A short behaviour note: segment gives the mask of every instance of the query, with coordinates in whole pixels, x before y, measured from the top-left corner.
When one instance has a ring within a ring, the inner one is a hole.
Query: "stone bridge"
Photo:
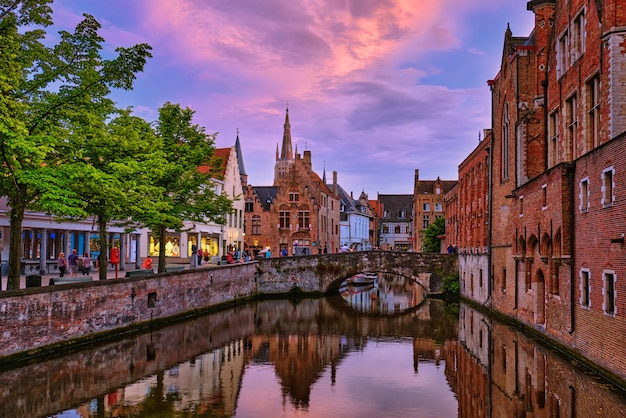
[[[447,254],[377,251],[357,252],[264,259],[258,259],[256,279],[259,292],[263,294],[285,293],[295,289],[305,292],[316,292],[329,293],[339,288],[340,283],[346,278],[358,273],[366,271],[395,273],[415,281],[422,285],[428,293],[432,294],[441,292],[443,280],[445,276],[458,272],[457,254]]]

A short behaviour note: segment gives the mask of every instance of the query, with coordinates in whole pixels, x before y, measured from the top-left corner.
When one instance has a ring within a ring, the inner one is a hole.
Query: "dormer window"
[[[292,202],[298,202],[299,200],[299,193],[297,192],[290,192],[289,195],[289,201]]]
[[[404,210],[400,210],[398,216],[399,219],[405,219],[406,217],[406,211]]]

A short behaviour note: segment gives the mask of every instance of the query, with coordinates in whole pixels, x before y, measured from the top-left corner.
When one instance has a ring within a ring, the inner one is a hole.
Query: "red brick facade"
[[[332,253],[339,250],[340,224],[340,204],[337,196],[312,169],[311,151],[305,151],[303,157],[298,154],[293,158],[291,139],[291,128],[287,111],[285,120],[282,147],[280,154],[277,149],[274,184],[270,187],[255,187],[247,185],[243,192],[246,203],[245,214],[245,246],[255,255],[266,248],[270,249],[272,256],[280,256],[281,250],[286,249],[288,256],[318,253],[325,251]],[[333,179],[333,184],[337,183],[336,174]]]
[[[501,68],[496,78],[489,82],[492,93],[491,177],[489,223],[489,257],[490,294],[473,292],[469,276],[461,274],[463,295],[500,311],[571,347],[609,372],[626,379],[626,361],[622,353],[626,342],[626,260],[624,235],[626,196],[626,71],[626,3],[620,0],[532,0],[526,6],[535,16],[535,27],[529,37],[513,37],[508,27],[505,36]],[[467,178],[461,167],[459,174],[457,225],[459,247],[478,239],[474,219],[465,212],[468,203],[477,203],[472,191],[463,185]],[[474,153],[466,160],[469,168],[481,160]]]

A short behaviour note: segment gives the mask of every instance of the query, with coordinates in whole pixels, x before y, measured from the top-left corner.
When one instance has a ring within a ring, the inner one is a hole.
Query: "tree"
[[[74,129],[70,142],[74,148],[80,150],[80,157],[70,166],[81,176],[70,185],[71,189],[83,199],[85,212],[96,217],[99,235],[99,280],[106,280],[107,254],[111,247],[108,241],[107,226],[114,222],[123,225],[130,224],[129,217],[139,212],[147,216],[154,216],[165,208],[158,198],[164,191],[153,183],[153,174],[158,168],[167,163],[161,150],[162,141],[155,134],[150,124],[141,118],[130,115],[130,110],[119,112],[118,116],[105,123],[102,115],[90,124],[82,124]]]
[[[67,217],[82,218],[87,216],[84,202],[71,185],[82,173],[76,170],[84,166],[73,164],[81,159],[81,148],[72,148],[70,138],[76,138],[76,125],[98,123],[98,118],[111,113],[113,105],[108,96],[112,88],[131,89],[137,72],[142,71],[151,49],[146,43],[127,48],[117,48],[117,57],[110,60],[101,59],[100,51],[103,39],[98,36],[99,23],[91,16],[86,14],[73,33],[61,32],[61,41],[50,49],[41,43],[45,33],[41,28],[51,24],[50,0],[0,1],[0,194],[6,196],[10,207],[9,268],[7,289],[19,288],[21,232],[25,209],[30,209]]]
[[[159,243],[159,253],[158,272],[165,272],[165,241],[167,229],[179,231],[184,227],[184,221],[203,223],[211,222],[224,223],[224,215],[232,211],[232,202],[223,194],[216,194],[211,177],[220,171],[220,161],[213,156],[215,134],[207,135],[204,128],[192,123],[194,111],[168,102],[159,109],[159,119],[155,123],[156,134],[162,141],[162,149],[166,163],[153,172],[154,185],[160,187],[163,192],[159,198],[160,211],[156,213],[151,211],[136,214],[132,219],[152,230],[155,241]]]
[[[445,234],[445,220],[442,216],[430,224],[424,232],[423,241],[422,252],[436,253],[440,252],[440,241],[439,237]]]

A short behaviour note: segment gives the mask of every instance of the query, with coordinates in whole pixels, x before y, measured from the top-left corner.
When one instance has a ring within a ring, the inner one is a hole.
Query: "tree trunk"
[[[159,227],[159,251],[158,268],[158,272],[161,273],[166,271],[166,266],[165,245],[165,241],[166,227]]]
[[[12,202],[10,213],[9,247],[8,267],[7,290],[12,289],[19,289],[20,287],[21,250],[22,242],[22,227],[25,210],[25,206],[19,202]]]
[[[106,280],[107,278],[108,257],[107,253],[109,249],[108,246],[107,221],[102,216],[98,216],[98,223],[99,239],[100,253],[98,258],[99,262],[99,280]]]

